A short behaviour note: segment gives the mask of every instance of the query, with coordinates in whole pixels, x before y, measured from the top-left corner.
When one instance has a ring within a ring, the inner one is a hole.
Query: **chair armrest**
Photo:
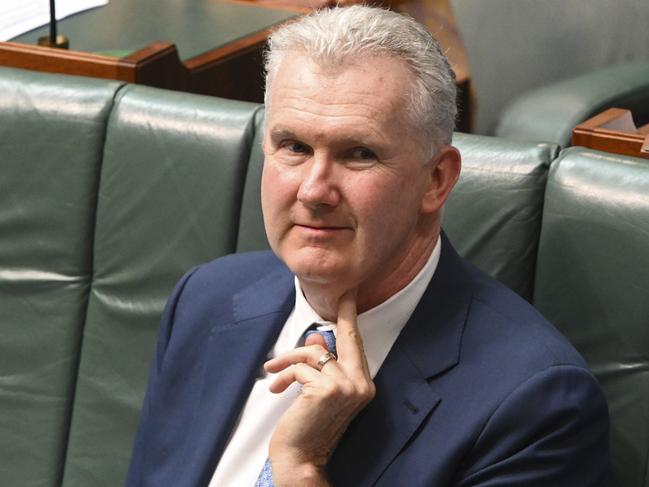
[[[579,123],[612,106],[630,109],[634,115],[644,118],[649,115],[649,63],[643,62],[606,68],[548,85],[528,92],[517,98],[507,106],[502,115],[495,134],[502,137],[523,140],[534,140],[558,143],[562,148],[570,145],[572,129]]]

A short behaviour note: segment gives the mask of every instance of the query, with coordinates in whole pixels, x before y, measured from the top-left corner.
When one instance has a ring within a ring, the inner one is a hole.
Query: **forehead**
[[[276,125],[284,126],[292,124],[304,122],[309,128],[334,129],[375,132],[403,130],[406,112],[406,94],[412,83],[412,75],[404,61],[390,57],[374,56],[336,66],[318,64],[303,55],[288,53],[282,61],[271,85],[270,100],[267,129],[272,129]]]

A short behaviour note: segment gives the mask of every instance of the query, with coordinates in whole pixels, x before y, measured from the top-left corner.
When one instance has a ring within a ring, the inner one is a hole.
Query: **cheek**
[[[261,183],[261,201],[264,223],[269,240],[279,237],[290,218],[290,211],[292,206],[296,200],[297,190],[299,185],[292,171],[287,170],[280,165],[272,162],[267,162],[264,166]]]
[[[262,174],[261,187],[261,202],[264,224],[268,238],[272,247],[275,236],[275,232],[279,226],[278,215],[278,211],[281,206],[281,200],[278,199],[278,195],[277,175],[270,165],[265,164]]]
[[[381,184],[375,182],[369,185],[357,185],[354,191],[357,217],[362,223],[364,238],[374,241],[376,245],[380,246],[387,241],[398,240],[410,232],[419,215],[419,204],[420,198],[418,185],[413,181],[399,180]]]
[[[353,208],[354,217],[358,220],[359,230],[369,233],[364,237],[375,238],[375,233],[389,232],[388,226],[392,224],[394,219],[393,214],[401,203],[399,202],[402,192],[401,188],[396,184],[382,184],[375,181],[365,184],[355,181],[357,183],[348,188],[347,194],[351,196],[350,206]]]
[[[261,183],[261,191],[262,207],[264,214],[269,213],[269,215],[275,213],[279,208],[277,207],[282,205],[282,201],[288,198],[290,194],[290,184],[287,180],[286,176],[276,164],[272,162],[267,162],[264,166]]]
[[[402,205],[404,200],[409,197],[409,192],[414,191],[411,185],[406,184],[403,180],[395,178],[369,178],[353,181],[347,191],[355,200],[357,206],[362,209],[363,213],[368,216],[375,216],[381,217],[381,213],[394,211],[395,208]]]

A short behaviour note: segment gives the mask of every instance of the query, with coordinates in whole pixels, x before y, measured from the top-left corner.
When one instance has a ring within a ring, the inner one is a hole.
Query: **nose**
[[[298,190],[297,199],[307,207],[315,209],[324,206],[336,206],[340,200],[340,193],[334,178],[335,168],[335,164],[325,156],[314,155],[309,164],[305,165],[302,179]]]

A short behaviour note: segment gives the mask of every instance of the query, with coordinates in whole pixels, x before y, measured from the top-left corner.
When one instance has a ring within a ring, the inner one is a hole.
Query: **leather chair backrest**
[[[541,227],[543,200],[548,169],[558,150],[557,145],[520,142],[475,135],[455,134],[454,143],[462,153],[462,170],[460,178],[449,198],[444,210],[442,225],[458,252],[482,270],[501,281],[527,300],[531,301],[538,239]]]
[[[0,480],[1,485],[26,485],[53,486],[60,485],[78,363],[92,275],[92,251],[88,243],[93,239],[96,198],[105,129],[113,98],[121,83],[79,78],[61,78],[0,67],[0,318],[2,323],[0,337],[0,452],[1,461]]]
[[[241,252],[270,249],[265,233],[261,208],[261,197],[260,192],[263,163],[263,154],[261,146],[263,134],[264,118],[265,110],[261,106],[255,116],[255,135],[251,148],[242,204],[237,244],[237,252]]]
[[[611,448],[613,464],[612,487],[649,487],[649,345],[649,167],[647,161],[597,152],[579,148],[564,150],[558,160],[552,164],[547,186],[538,258],[534,299],[535,306],[568,337],[585,358],[602,385],[608,401],[611,420]]]
[[[93,274],[81,353],[63,485],[69,487],[82,485],[111,486],[122,485],[128,464],[161,312],[174,283],[191,267],[235,250],[237,228],[256,105],[130,85],[122,90],[116,99],[107,130],[98,196],[92,255]]]
[[[532,90],[507,104],[499,119],[495,132],[495,136],[519,140],[539,140],[556,142],[561,148],[571,146],[572,130],[579,124],[601,113],[610,107],[631,110],[636,125],[641,126],[649,122],[649,62],[637,62],[595,70]]]
[[[478,106],[475,127],[479,133],[493,134],[502,109],[517,96],[529,90],[600,68],[636,61],[649,60],[649,3],[645,0],[546,0],[540,2],[536,0],[451,0],[469,61],[472,83],[477,94]]]

